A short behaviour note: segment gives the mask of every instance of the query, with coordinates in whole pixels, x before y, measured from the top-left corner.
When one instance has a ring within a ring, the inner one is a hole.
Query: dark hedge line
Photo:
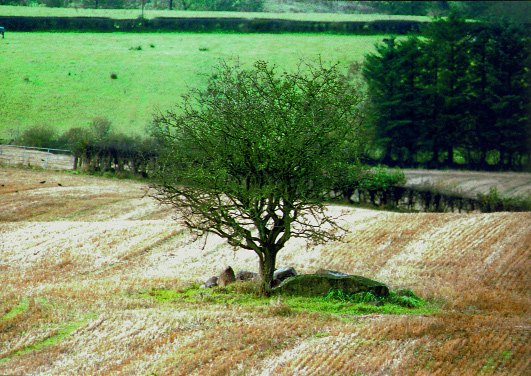
[[[179,31],[194,32],[227,32],[250,33],[326,33],[349,34],[381,34],[385,33],[400,34],[418,33],[424,22],[400,20],[382,20],[367,22],[363,21],[341,22],[313,21],[231,18],[166,18],[162,17],[151,19],[114,19],[102,17],[36,17],[14,16],[0,16],[0,24],[8,31],[26,32],[31,31],[70,31],[103,32],[123,31],[130,32]]]
[[[520,211],[531,211],[531,197],[505,197],[499,194],[496,187],[491,187],[489,194],[478,194],[474,197],[468,197],[458,192],[441,191],[434,187],[407,187],[405,174],[399,169],[382,166],[374,167],[347,165],[342,170],[343,179],[338,185],[332,188],[333,192],[329,197],[334,200],[341,199],[351,204],[378,207],[391,210],[430,212],[481,212],[485,213],[503,211],[515,212]]]
[[[488,194],[478,194],[476,198],[465,197],[457,192],[441,192],[434,188],[418,187],[407,187],[404,173],[400,170],[381,166],[375,167],[347,165],[340,170],[344,179],[331,189],[330,199],[334,200],[341,199],[351,204],[358,204],[407,211],[440,212],[460,212],[531,211],[531,197],[506,198],[500,195],[494,186]],[[28,129],[15,139],[7,141],[11,144],[72,150],[75,156],[74,169],[97,175],[113,174],[117,177],[135,177],[149,178],[159,162],[159,141],[152,137],[130,136],[112,131],[112,123],[106,118],[94,118],[88,127],[72,128],[60,135],[48,127],[37,127]]]
[[[153,170],[158,156],[158,141],[152,138],[128,135],[112,131],[112,122],[105,118],[94,118],[88,127],[74,127],[59,135],[53,128],[44,126],[29,128],[13,139],[6,141],[10,144],[34,147],[43,147],[57,149],[68,149],[74,153],[74,170],[79,170],[90,173],[116,173],[122,176],[140,176],[146,179]]]
[[[366,189],[358,189],[351,200],[353,203],[369,205],[389,209],[401,209],[406,211],[435,212],[452,212],[456,211],[461,212],[482,211],[477,199],[465,197],[452,193],[444,193],[431,189],[427,189],[398,186],[388,187],[384,193],[381,189],[371,191]]]
[[[473,212],[489,213],[496,212],[524,212],[531,211],[531,197],[504,197],[499,194],[496,187],[491,187],[489,194],[477,194],[476,198],[470,197],[466,197],[455,192],[440,192],[435,189],[398,186],[374,189],[372,190],[360,188],[355,190],[354,195],[348,199],[352,204],[359,204],[393,210],[404,210],[410,212],[416,211],[421,212],[433,212],[437,213],[452,212],[466,213]]]

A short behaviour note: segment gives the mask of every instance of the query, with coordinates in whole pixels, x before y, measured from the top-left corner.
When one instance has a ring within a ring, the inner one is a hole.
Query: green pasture
[[[0,138],[8,138],[12,132],[19,132],[34,126],[51,126],[60,132],[87,124],[96,116],[110,119],[117,131],[141,134],[150,122],[154,111],[167,109],[177,102],[181,94],[193,87],[201,87],[206,80],[201,74],[209,73],[219,59],[238,58],[241,64],[249,64],[260,59],[272,62],[287,70],[293,69],[301,59],[317,59],[320,54],[325,61],[338,62],[345,71],[352,62],[362,62],[364,54],[374,51],[374,44],[386,36],[358,36],[302,34],[250,34],[120,33],[6,33],[6,38],[0,42]]]

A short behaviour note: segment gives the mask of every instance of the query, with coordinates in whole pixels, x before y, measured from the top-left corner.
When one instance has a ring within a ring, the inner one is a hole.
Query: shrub
[[[101,140],[107,137],[111,132],[112,127],[112,123],[109,119],[100,117],[95,117],[90,124],[90,130],[93,134],[93,137],[97,140]]]
[[[405,183],[405,174],[398,169],[391,169],[380,166],[374,168],[370,168],[353,165],[348,165],[343,167],[342,174],[342,178],[339,182],[333,189],[335,192],[339,192],[352,204],[351,196],[357,191],[360,193],[360,201],[367,201],[363,197],[368,196],[371,204],[376,206],[377,204],[386,205],[392,201],[396,206],[406,191],[401,185]]]
[[[490,187],[489,194],[484,194],[478,193],[477,196],[481,212],[490,212],[501,211],[503,208],[503,203],[501,198],[498,192],[497,187]]]
[[[27,129],[14,141],[20,145],[33,147],[52,148],[59,148],[59,143],[57,134],[54,128],[47,126],[36,126]]]
[[[366,170],[358,165],[346,165],[342,167],[342,170],[339,176],[341,177],[338,181],[336,186],[332,187],[333,191],[341,194],[343,197],[345,199],[351,203],[353,203],[351,198],[355,191],[359,189],[361,182],[366,174]]]
[[[493,186],[490,189],[488,194],[477,193],[477,200],[479,204],[480,211],[487,213],[503,211],[531,211],[531,196],[527,197],[516,197],[510,198],[502,197],[499,193],[497,187]]]
[[[328,301],[333,300],[338,300],[353,303],[367,303],[375,301],[379,301],[386,302],[408,308],[417,308],[422,306],[422,300],[412,291],[408,289],[400,289],[395,292],[391,291],[388,297],[378,297],[369,292],[362,292],[354,294],[346,294],[340,290],[331,290],[327,296],[324,299]]]
[[[359,184],[359,189],[370,197],[370,202],[376,206],[377,204],[387,206],[391,200],[395,202],[399,201],[401,197],[400,193],[404,193],[404,189],[397,189],[401,185],[405,183],[405,176],[403,172],[398,169],[390,169],[380,166],[378,166],[367,171],[366,175],[364,176]]]
[[[207,1],[200,1],[196,3],[197,10],[220,11],[228,11],[251,12],[258,12],[262,11],[264,4],[264,0],[209,0]]]

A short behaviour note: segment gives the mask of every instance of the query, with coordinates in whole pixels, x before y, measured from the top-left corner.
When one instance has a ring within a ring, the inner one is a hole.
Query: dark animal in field
[[[46,181],[41,181],[40,184],[42,184],[46,183]]]
[[[5,29],[4,27],[0,27],[0,34],[2,35],[2,39],[4,39],[4,35]]]

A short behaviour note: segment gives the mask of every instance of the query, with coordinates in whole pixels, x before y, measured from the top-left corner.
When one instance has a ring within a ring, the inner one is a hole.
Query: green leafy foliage
[[[353,165],[346,165],[343,169],[344,173],[334,187],[334,190],[341,192],[344,198],[353,204],[352,196],[356,191],[361,195],[368,195],[372,204],[385,206],[392,203],[396,205],[399,199],[401,198],[404,191],[401,187],[406,182],[404,173],[398,169],[392,169],[382,166],[372,167]]]
[[[489,193],[485,194],[477,193],[477,198],[480,210],[487,213],[505,211],[531,211],[531,196],[523,197],[504,197],[499,194],[497,187],[494,186],[489,188]]]
[[[275,295],[271,297],[264,297],[260,292],[260,287],[257,283],[237,282],[224,287],[217,287],[210,289],[201,289],[196,284],[181,290],[175,290],[164,288],[155,288],[145,291],[139,292],[139,296],[150,299],[171,304],[193,304],[226,306],[231,305],[246,307],[266,316],[290,316],[295,315],[299,312],[318,312],[326,314],[353,315],[372,313],[401,314],[410,312],[423,313],[431,313],[436,307],[429,304],[410,291],[406,295],[403,290],[391,291],[389,296],[385,298],[377,297],[368,292],[347,295],[340,290],[331,290],[327,296],[305,297],[290,295]],[[368,303],[377,301],[383,303],[378,305]]]
[[[329,66],[321,62],[302,62],[294,72],[286,72],[264,61],[257,61],[251,69],[244,69],[238,65],[222,61],[211,76],[207,90],[192,90],[185,96],[177,111],[173,110],[158,114],[154,120],[154,136],[162,144],[156,179],[154,198],[177,209],[182,223],[199,234],[210,232],[225,238],[230,245],[254,251],[259,256],[260,270],[265,290],[270,290],[276,255],[291,237],[301,237],[320,242],[338,238],[338,228],[333,219],[326,215],[322,201],[324,194],[342,178],[342,167],[348,161],[355,164],[365,139],[361,124],[363,96],[338,70],[336,65]]]
[[[381,166],[368,169],[359,184],[360,188],[370,190],[386,190],[394,186],[400,185],[406,182],[405,175],[401,170],[397,169],[391,169]]]
[[[403,172],[397,169],[390,169],[379,166],[366,171],[367,173],[363,180],[360,182],[359,189],[368,194],[373,205],[377,205],[377,199],[379,204],[385,206],[391,203],[391,200],[396,205],[400,198],[399,193],[403,192],[399,187],[405,183],[405,176]]]
[[[125,178],[133,176],[147,177],[149,170],[148,166],[157,154],[157,143],[154,139],[128,135],[114,131],[111,121],[106,118],[94,118],[88,127],[73,127],[59,137],[61,146],[74,151],[76,157],[75,168],[81,168],[86,171],[103,174],[109,173],[116,177]]]
[[[387,165],[439,167],[456,167],[458,163],[470,168],[486,169],[495,167],[501,169],[521,169],[531,162],[528,125],[529,103],[528,97],[529,79],[529,34],[521,25],[504,22],[487,24],[466,22],[455,14],[451,14],[447,19],[440,19],[425,26],[422,38],[412,37],[400,41],[392,36],[376,47],[376,53],[367,55],[363,72],[367,80],[375,109],[379,115],[372,119],[376,129],[377,145],[381,152],[380,160]],[[499,155],[495,162],[489,155]]]
[[[333,299],[337,300],[346,301],[354,303],[364,303],[374,301],[382,299],[378,297],[369,292],[365,292],[354,294],[346,294],[340,290],[331,290],[325,298],[327,300],[333,300]]]
[[[54,148],[58,148],[61,146],[58,135],[53,127],[45,126],[37,126],[35,127],[31,127],[25,130],[14,142],[20,145],[25,146],[35,147]]]
[[[425,304],[419,297],[410,290],[399,290],[395,292],[391,291],[388,297],[378,297],[369,292],[363,292],[355,294],[346,294],[340,290],[331,290],[327,296],[324,299],[328,301],[338,300],[340,301],[354,303],[366,303],[379,301],[383,303],[386,303],[408,308],[419,308]]]

